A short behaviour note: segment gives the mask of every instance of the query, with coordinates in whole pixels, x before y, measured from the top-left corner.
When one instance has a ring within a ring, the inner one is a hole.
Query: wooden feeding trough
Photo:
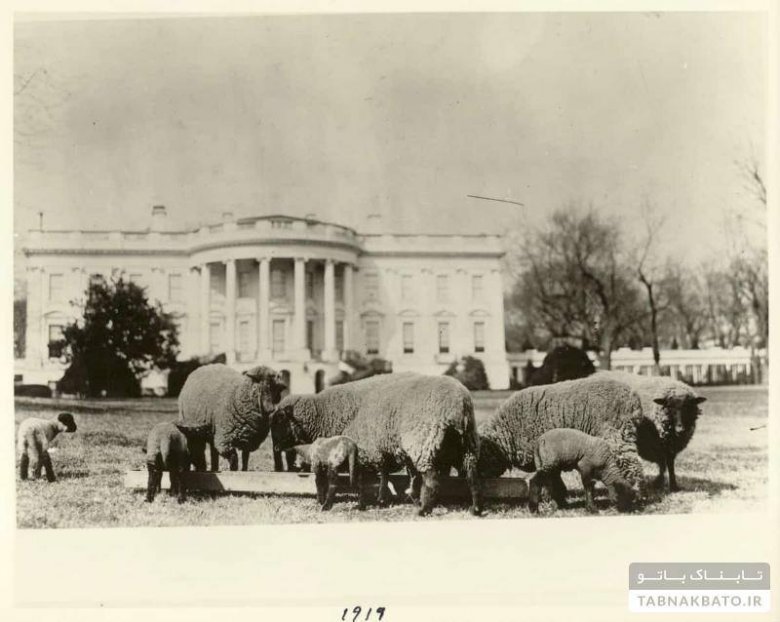
[[[316,489],[313,474],[301,472],[237,471],[203,472],[191,471],[187,474],[188,482],[188,490],[212,492],[228,492],[289,495],[316,495]],[[522,501],[527,499],[528,487],[525,479],[521,477],[503,477],[482,480],[482,491],[484,500]],[[469,500],[470,494],[465,479],[453,477],[442,477],[439,496],[443,499],[460,500]],[[125,488],[134,489],[147,489],[147,470],[131,470],[126,472],[124,483]],[[409,487],[409,477],[404,474],[391,474],[389,480],[396,493],[401,493]],[[338,491],[349,492],[348,476],[342,475]],[[164,490],[171,487],[167,471],[162,477],[162,486]],[[376,482],[372,482],[372,486],[376,487]]]

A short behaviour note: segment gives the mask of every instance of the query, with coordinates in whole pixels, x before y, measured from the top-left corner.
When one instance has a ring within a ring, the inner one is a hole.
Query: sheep
[[[240,373],[222,364],[213,364],[200,367],[190,374],[185,382],[179,397],[179,429],[187,435],[193,463],[198,471],[205,471],[205,443],[209,442],[211,450],[211,471],[218,470],[219,454],[228,459],[232,471],[238,470],[237,449],[242,451],[242,471],[248,470],[249,453],[257,449],[269,433],[269,417],[286,387],[281,375],[267,367],[259,366]]]
[[[658,465],[659,473],[654,482],[656,488],[663,488],[665,483],[665,473],[668,467],[670,493],[681,490],[676,481],[674,462],[676,457],[689,443],[694,433],[698,416],[702,413],[699,406],[707,399],[699,395],[687,384],[668,377],[654,376],[644,376],[616,371],[601,371],[596,375],[624,382],[640,396],[644,417],[638,429],[638,449],[640,457]]]
[[[624,464],[622,472],[630,474],[629,481],[635,489],[642,490],[642,471],[636,444],[636,427],[641,421],[642,408],[638,395],[623,383],[609,379],[590,376],[585,378],[526,388],[511,395],[480,428],[480,452],[478,470],[480,477],[497,477],[513,467],[529,472],[534,470],[534,447],[539,437],[549,430],[562,427],[577,429],[588,434],[601,437],[608,441]],[[562,480],[558,477],[551,477],[550,486],[560,492],[565,490]]]
[[[44,468],[48,482],[54,482],[56,479],[48,450],[51,444],[61,432],[74,433],[77,428],[73,415],[67,412],[58,414],[56,419],[51,420],[36,418],[27,418],[20,423],[17,435],[17,448],[20,460],[20,480],[27,480],[30,463],[32,463],[33,479],[39,479],[41,472],[41,468]]]
[[[332,508],[337,485],[339,469],[348,466],[350,485],[359,489],[359,510],[365,509],[365,503],[362,484],[361,467],[358,461],[358,447],[353,440],[345,436],[335,436],[327,438],[319,438],[309,445],[299,445],[292,448],[301,459],[303,463],[310,465],[312,471],[315,475],[318,501],[321,505],[321,511],[326,511]]]
[[[166,422],[155,425],[148,435],[146,448],[148,479],[146,501],[152,503],[156,493],[160,488],[163,470],[169,471],[170,485],[170,496],[178,494],[178,502],[183,503],[186,498],[186,472],[190,471],[191,459],[187,439],[185,435],[177,426],[175,422]]]
[[[476,465],[479,451],[471,394],[461,383],[450,377],[436,377],[407,372],[377,376],[329,388],[319,394],[308,396],[287,396],[271,416],[272,440],[277,453],[296,444],[312,443],[316,438],[347,435],[359,446],[361,464],[379,473],[379,505],[385,504],[389,472],[405,467],[410,474],[413,496],[420,501],[419,515],[427,515],[432,511],[438,491],[440,473],[448,473],[452,466],[460,467],[465,473],[472,496],[471,513],[477,515],[481,513]]]
[[[577,470],[580,474],[585,491],[586,505],[589,512],[596,512],[593,500],[593,487],[596,480],[602,481],[607,487],[609,495],[620,511],[626,511],[630,509],[634,499],[634,492],[621,470],[621,466],[608,442],[602,438],[595,437],[575,429],[565,428],[557,428],[546,432],[539,437],[534,449],[534,461],[536,472],[529,485],[529,508],[533,513],[538,511],[539,495],[540,489],[547,481],[558,482],[561,471]],[[565,492],[555,487],[551,492],[554,499],[560,504],[565,500]]]

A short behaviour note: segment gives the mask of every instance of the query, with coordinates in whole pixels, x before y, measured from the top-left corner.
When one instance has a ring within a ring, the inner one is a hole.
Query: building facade
[[[313,392],[337,372],[341,354],[348,349],[392,361],[393,371],[413,371],[439,375],[458,357],[469,355],[482,359],[492,389],[507,388],[510,372],[505,352],[501,237],[496,235],[428,235],[360,234],[347,227],[317,220],[280,216],[234,219],[231,213],[223,214],[222,222],[177,232],[167,229],[165,207],[153,207],[151,228],[144,231],[31,231],[24,251],[27,258],[27,313],[26,358],[16,364],[26,383],[47,383],[60,378],[65,367],[56,344],[65,325],[82,314],[78,304],[93,277],[123,277],[144,287],[150,299],[157,299],[177,320],[181,345],[180,359],[225,352],[228,364],[240,370],[264,363],[288,375],[292,392]]]

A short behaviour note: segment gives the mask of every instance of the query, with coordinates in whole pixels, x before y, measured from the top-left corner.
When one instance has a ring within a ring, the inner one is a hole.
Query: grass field
[[[123,475],[127,469],[145,468],[145,456],[141,452],[148,430],[157,422],[176,419],[176,400],[139,400],[131,402],[93,402],[54,404],[49,400],[19,400],[16,404],[16,423],[30,416],[50,417],[65,409],[75,413],[79,428],[75,434],[59,436],[52,458],[59,480],[53,484],[37,481],[17,481],[17,526],[23,528],[121,527],[140,526],[227,525],[395,520],[432,520],[416,517],[410,504],[356,511],[354,502],[337,503],[329,513],[321,513],[314,498],[240,494],[218,495],[195,493],[181,506],[164,494],[152,504],[145,504],[142,492],[123,488]],[[700,393],[708,398],[691,444],[677,459],[678,480],[684,491],[671,495],[657,494],[636,514],[723,512],[762,508],[768,501],[768,428],[750,429],[768,423],[767,387],[741,387],[700,388]],[[573,507],[558,511],[553,504],[542,504],[541,515],[559,517],[585,515],[582,491],[577,474],[565,474]],[[488,417],[509,392],[475,393],[478,420]],[[487,518],[527,518],[532,516],[524,505],[489,504]],[[471,519],[465,505],[438,506],[432,515],[438,519]],[[251,470],[273,470],[269,440],[250,459]],[[655,465],[645,464],[648,479],[656,475]],[[602,514],[613,514],[616,510],[604,507]]]

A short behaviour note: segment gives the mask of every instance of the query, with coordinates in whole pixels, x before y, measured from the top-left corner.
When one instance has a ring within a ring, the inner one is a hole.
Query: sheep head
[[[701,413],[699,405],[707,399],[704,397],[696,396],[687,394],[671,394],[661,397],[653,399],[653,402],[660,406],[663,410],[664,416],[663,420],[667,422],[672,433],[676,435],[680,435],[691,429],[695,424],[698,417]]]
[[[267,414],[271,413],[282,398],[283,393],[287,388],[285,383],[281,374],[265,366],[258,366],[244,372],[244,375],[251,379],[253,383],[259,384],[258,397],[258,404],[262,413]]]
[[[480,435],[479,454],[477,465],[477,472],[481,478],[494,478],[500,476],[511,467],[510,461],[504,452],[494,440]]]
[[[289,449],[297,445],[303,445],[311,442],[311,440],[297,421],[295,417],[295,407],[300,398],[299,396],[287,396],[272,413],[270,419],[270,424],[273,447],[274,451],[281,451]]]
[[[75,432],[77,428],[73,415],[70,413],[64,412],[66,413],[60,413],[57,417],[58,422],[64,426],[66,432]]]

